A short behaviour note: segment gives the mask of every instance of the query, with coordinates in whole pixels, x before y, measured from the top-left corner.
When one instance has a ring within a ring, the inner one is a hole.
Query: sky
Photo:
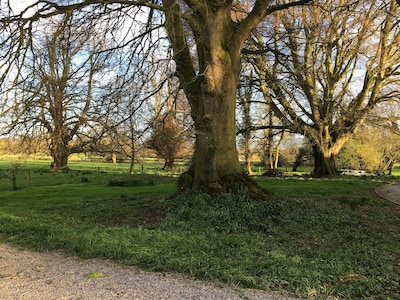
[[[26,8],[31,5],[38,1],[35,0],[0,0],[2,8],[7,7],[7,1],[15,13],[13,14],[18,14]]]

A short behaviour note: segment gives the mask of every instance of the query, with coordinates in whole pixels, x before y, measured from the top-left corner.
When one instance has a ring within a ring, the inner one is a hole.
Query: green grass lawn
[[[374,193],[374,187],[390,182],[387,178],[350,177],[315,179],[305,177],[273,178],[258,177],[257,181],[274,194],[266,201],[251,201],[243,191],[235,195],[223,195],[215,199],[203,194],[186,194],[174,199],[168,197],[174,193],[176,177],[156,175],[134,175],[132,186],[111,186],[107,184],[117,178],[123,178],[124,170],[105,166],[76,164],[69,173],[48,173],[45,164],[27,163],[17,169],[18,191],[12,191],[10,181],[5,177],[0,180],[0,236],[3,241],[37,250],[60,250],[85,258],[99,257],[116,260],[129,265],[137,265],[150,270],[180,272],[201,279],[262,289],[284,290],[299,296],[320,299],[335,297],[342,299],[400,299],[400,207],[380,199]],[[0,174],[6,174],[9,165],[0,163]],[[28,169],[30,173],[30,188],[27,183]]]

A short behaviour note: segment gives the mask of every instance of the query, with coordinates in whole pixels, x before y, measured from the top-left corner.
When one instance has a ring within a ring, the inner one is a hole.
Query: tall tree
[[[188,110],[187,103],[180,92],[179,87],[179,81],[171,79],[167,81],[168,85],[166,85],[164,89],[160,89],[158,93],[154,96],[154,100],[151,120],[150,118],[148,127],[150,134],[146,144],[150,149],[154,150],[159,157],[164,159],[164,170],[170,170],[174,169],[176,159],[185,152],[185,149],[189,139],[188,134],[189,130],[188,129],[191,125],[187,120],[189,115]]]
[[[295,8],[274,15],[276,22],[265,25],[274,28],[274,36],[265,30],[260,34],[254,34],[247,52],[253,56],[259,72],[261,89],[266,97],[274,99],[271,104],[276,115],[284,120],[285,126],[295,133],[303,134],[310,140],[314,152],[315,164],[313,174],[318,175],[326,175],[337,174],[335,160],[344,144],[357,130],[379,103],[399,100],[400,94],[397,85],[400,79],[400,54],[398,50],[400,43],[399,9],[394,0],[388,1],[351,2],[344,0],[332,1],[321,1],[315,6]],[[273,65],[279,60],[279,71],[275,73]]]
[[[181,148],[185,141],[184,130],[177,123],[173,113],[171,113],[156,119],[151,126],[151,133],[150,137],[147,141],[148,147],[156,152],[158,156],[164,159],[164,163],[163,170],[170,170],[174,169],[176,159]]]
[[[9,110],[2,115],[8,122],[3,129],[9,132],[19,129],[20,125],[29,128],[35,128],[45,135],[49,144],[49,151],[53,159],[51,166],[52,170],[56,171],[68,168],[68,157],[74,152],[81,150],[71,148],[71,142],[79,132],[82,126],[87,123],[89,111],[92,105],[92,87],[94,79],[99,70],[100,66],[96,59],[94,45],[88,45],[85,41],[88,37],[88,33],[82,34],[78,32],[74,19],[71,14],[66,14],[61,17],[52,17],[45,28],[40,29],[40,34],[31,37],[32,41],[30,53],[25,56],[25,64],[19,73],[9,94],[15,100]]]
[[[52,15],[70,13],[74,10],[80,17],[90,20],[93,15],[109,19],[111,12],[124,11],[115,17],[137,16],[137,7],[147,7],[148,16],[147,27],[163,23],[171,46],[175,63],[175,74],[179,79],[191,108],[191,114],[194,121],[196,136],[195,150],[190,168],[182,177],[181,188],[202,189],[211,193],[225,191],[239,183],[245,184],[245,179],[239,162],[236,144],[235,114],[236,90],[241,64],[241,51],[246,40],[259,23],[273,12],[309,2],[310,0],[286,1],[282,3],[270,0],[255,0],[247,7],[241,5],[241,1],[225,0],[221,1],[207,0],[168,0],[160,1],[82,0],[63,5],[50,1],[39,1],[21,14],[1,18],[1,23],[19,22],[23,28],[32,28],[34,22],[41,18]],[[157,11],[161,12],[165,22],[153,23]],[[235,11],[239,11],[243,18],[232,18]]]
[[[236,91],[241,65],[241,50],[251,31],[268,15],[277,10],[309,1],[294,1],[284,5],[273,5],[273,1],[256,0],[246,17],[235,22],[231,18],[233,10],[243,8],[239,2],[229,1],[184,1],[186,6],[179,5],[179,1],[169,0],[164,2],[166,21],[166,30],[174,52],[177,74],[191,106],[191,111],[195,124],[196,139],[195,150],[192,163],[190,168],[183,178],[182,187],[187,187],[195,189],[205,188],[211,192],[228,190],[232,188],[231,183],[236,184],[244,179],[238,157],[236,146],[235,109]],[[189,38],[194,38],[196,45],[195,60],[191,51]]]

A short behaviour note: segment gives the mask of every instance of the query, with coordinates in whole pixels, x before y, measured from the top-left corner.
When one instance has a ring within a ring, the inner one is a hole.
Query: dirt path
[[[189,299],[242,299],[285,300],[292,299],[273,292],[226,287],[222,288],[217,287],[213,284],[191,279],[175,274],[170,274],[147,272],[134,267],[123,266],[110,261],[96,259],[84,260],[72,257],[66,257],[58,253],[42,253],[23,250],[4,244],[0,244],[0,299],[32,300],[71,299],[141,299],[148,300],[174,299],[178,300]]]

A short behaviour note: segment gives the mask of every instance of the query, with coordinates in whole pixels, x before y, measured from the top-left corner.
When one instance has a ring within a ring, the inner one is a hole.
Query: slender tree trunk
[[[268,147],[267,151],[268,161],[268,165],[269,169],[274,169],[274,156],[273,158],[274,150],[274,136],[272,127],[273,123],[273,116],[271,108],[270,109],[270,105],[268,109],[269,111],[269,124],[270,128],[268,130]]]
[[[129,169],[127,175],[128,178],[131,174],[132,175],[134,169],[135,161],[134,150],[132,147],[132,151],[130,159],[130,164]]]
[[[274,165],[274,169],[277,169],[278,167],[279,162],[280,146],[284,136],[284,131],[282,131],[280,135],[279,140],[275,148]]]
[[[11,171],[11,178],[13,189],[13,191],[17,191],[17,172],[16,168],[13,168]]]
[[[112,153],[112,163],[115,167],[117,164],[117,157],[115,153]]]
[[[135,141],[136,143],[135,137],[135,133],[134,135],[135,129],[132,117],[129,119],[130,133],[131,131],[130,140],[130,166],[127,175],[128,178],[132,174],[134,170],[135,160]]]
[[[252,175],[251,162],[251,122],[250,107],[252,92],[252,83],[253,77],[254,76],[250,75],[250,80],[249,80],[247,89],[246,89],[244,97],[241,104],[243,112],[243,120],[245,128],[244,138],[245,154],[245,160],[246,170],[247,174]]]
[[[277,169],[278,168],[279,160],[279,151],[280,147],[278,144],[275,149],[274,165],[274,169]]]
[[[251,175],[253,174],[251,166],[251,142],[250,138],[247,138],[246,136],[245,147],[245,158],[246,170],[247,174]]]
[[[164,165],[162,169],[165,170],[173,170],[174,168],[175,158],[173,157],[168,157],[170,158],[165,158],[165,160]]]

